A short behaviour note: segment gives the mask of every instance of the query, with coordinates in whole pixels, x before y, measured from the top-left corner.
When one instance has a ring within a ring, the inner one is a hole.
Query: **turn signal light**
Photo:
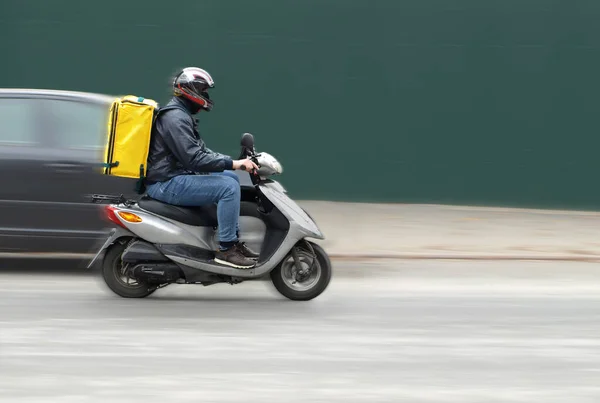
[[[123,219],[128,222],[135,223],[143,222],[142,221],[141,217],[140,217],[135,214],[129,212],[119,211],[117,214]]]

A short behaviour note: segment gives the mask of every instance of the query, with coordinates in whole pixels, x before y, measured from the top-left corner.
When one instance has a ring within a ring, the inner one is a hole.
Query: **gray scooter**
[[[255,152],[253,135],[247,133],[242,136],[240,159],[250,158],[259,166],[258,172],[250,173],[251,184],[242,186],[240,221],[241,240],[260,254],[255,267],[251,269],[237,269],[214,262],[214,251],[218,249],[216,205],[192,208],[169,205],[145,196],[138,200],[128,200],[122,196],[94,195],[91,200],[96,203],[108,203],[105,207],[106,216],[115,226],[108,238],[88,266],[92,267],[100,261],[103,279],[111,290],[119,296],[129,298],[142,298],[169,284],[200,284],[205,286],[220,283],[236,284],[249,280],[255,280],[269,275],[276,289],[287,298],[301,301],[310,300],[320,295],[328,286],[332,273],[331,263],[324,249],[308,239],[324,239],[324,235],[310,216],[288,196],[282,185],[270,178],[283,172],[281,165],[271,154]]]

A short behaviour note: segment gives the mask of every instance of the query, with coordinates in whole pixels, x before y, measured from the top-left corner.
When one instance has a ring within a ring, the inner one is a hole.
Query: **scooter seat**
[[[138,202],[138,206],[145,210],[156,214],[188,225],[197,226],[206,226],[217,227],[217,209],[216,205],[212,205],[197,207],[186,207],[173,205],[162,202],[145,195]]]

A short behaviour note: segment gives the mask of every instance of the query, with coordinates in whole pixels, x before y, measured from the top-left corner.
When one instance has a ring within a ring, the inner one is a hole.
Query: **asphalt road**
[[[600,402],[600,265],[585,263],[558,263],[407,261],[379,264],[336,264],[337,273],[346,270],[352,275],[335,277],[330,288],[318,299],[308,303],[290,302],[275,294],[269,283],[251,283],[234,286],[175,286],[160,291],[146,300],[125,300],[111,294],[93,277],[71,273],[16,271],[0,273],[0,402],[129,402],[462,402]]]

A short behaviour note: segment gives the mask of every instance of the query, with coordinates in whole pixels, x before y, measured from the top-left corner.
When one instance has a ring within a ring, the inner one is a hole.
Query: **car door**
[[[93,194],[122,194],[132,197],[136,196],[134,190],[135,180],[108,176],[101,174],[101,165],[106,135],[109,103],[91,99],[73,97],[69,98],[44,99],[41,111],[44,124],[48,129],[48,151],[52,161],[52,182],[56,188],[60,190],[60,219],[56,223],[61,229],[63,235],[62,250],[74,253],[90,253],[97,242],[105,237],[110,225],[102,217],[103,211],[100,205],[91,203],[89,197]]]
[[[0,254],[13,253],[52,252],[56,250],[55,226],[53,222],[55,191],[49,182],[48,166],[50,162],[43,144],[44,127],[38,113],[38,99],[30,95],[1,93],[0,98]]]

